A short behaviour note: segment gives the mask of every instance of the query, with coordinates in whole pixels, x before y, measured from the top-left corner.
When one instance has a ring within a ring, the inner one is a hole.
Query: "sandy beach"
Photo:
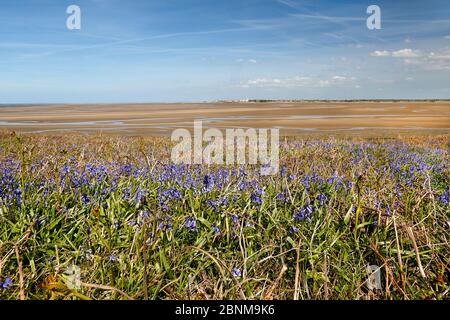
[[[373,132],[419,131],[434,132],[448,132],[450,128],[450,102],[294,102],[246,103],[225,102],[221,103],[137,104],[32,105],[0,106],[0,129],[14,130],[19,132],[40,134],[49,133],[78,133],[89,134],[98,133],[118,135],[170,135],[175,128],[191,128],[195,120],[202,120],[204,128],[214,127],[219,128],[279,128],[282,135],[296,135],[304,133]]]

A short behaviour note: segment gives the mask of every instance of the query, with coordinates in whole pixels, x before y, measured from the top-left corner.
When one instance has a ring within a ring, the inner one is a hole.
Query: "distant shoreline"
[[[103,132],[125,135],[169,135],[177,128],[191,128],[196,120],[204,121],[204,128],[218,128],[222,130],[229,128],[279,128],[282,135],[300,134],[315,132],[327,133],[347,131],[356,132],[379,131],[377,132],[407,130],[448,131],[450,127],[450,102],[446,101],[357,101],[325,101],[316,100],[308,102],[274,101],[255,102],[176,103],[122,104],[53,104],[4,106],[0,111],[0,128],[32,133],[77,132],[86,133]]]
[[[200,104],[223,103],[316,103],[362,103],[360,102],[369,103],[385,103],[392,102],[396,103],[407,102],[427,102],[431,103],[438,102],[450,102],[450,98],[448,99],[291,99],[256,99],[234,100],[221,100],[182,102],[55,102],[49,103],[45,102],[23,103],[0,103],[0,107],[12,107],[43,106],[70,105],[155,105],[155,104],[159,105],[188,104]]]

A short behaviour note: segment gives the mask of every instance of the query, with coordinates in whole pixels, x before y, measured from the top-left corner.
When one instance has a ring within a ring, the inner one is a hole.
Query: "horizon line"
[[[144,102],[140,101],[107,102],[30,102],[22,102],[0,103],[0,106],[21,106],[44,105],[87,105],[91,104],[104,105],[139,104],[196,104],[219,103],[254,103],[277,102],[326,102],[347,102],[370,101],[380,102],[393,101],[450,101],[450,98],[420,98],[416,99],[412,98],[379,98],[373,99],[369,98],[355,99],[350,98],[346,99],[333,99],[328,99],[221,99],[211,100],[189,101],[148,101]]]

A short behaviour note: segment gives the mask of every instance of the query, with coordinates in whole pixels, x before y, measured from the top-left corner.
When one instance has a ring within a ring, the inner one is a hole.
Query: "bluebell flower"
[[[445,191],[444,190],[443,194],[438,197],[438,200],[444,204],[445,205],[449,203],[449,187],[447,187]]]
[[[283,193],[278,193],[276,197],[277,200],[281,200],[282,201],[286,199],[285,194]]]
[[[152,242],[153,238],[153,233],[151,232],[149,232],[147,241],[146,242],[147,246],[148,245]]]
[[[219,227],[212,223],[211,222],[211,227],[213,231],[213,233],[217,235],[220,234],[220,230]]]
[[[214,185],[213,175],[205,175],[203,179],[203,183],[204,187],[203,188],[203,192],[210,192],[212,189]]]
[[[322,205],[328,200],[327,196],[321,193],[317,196],[317,200],[319,201],[320,205]]]
[[[246,221],[245,224],[246,227],[253,228],[254,226],[254,224],[250,222]]]
[[[141,212],[140,210],[139,215],[142,220],[148,219],[150,216],[150,212],[146,210],[142,211]]]
[[[252,202],[253,203],[257,205],[258,205],[262,204],[262,200],[260,194],[256,192],[252,192],[250,198]]]
[[[142,189],[138,188],[138,190],[136,191],[134,199],[135,199],[136,204],[140,204],[145,196],[147,192],[147,190],[146,189]]]
[[[385,214],[386,216],[390,216],[391,214],[391,209],[389,204],[387,204],[385,210]]]
[[[38,213],[35,217],[34,221],[37,229],[39,229],[41,225],[41,222],[39,214]]]
[[[246,181],[242,181],[240,182],[239,182],[238,186],[238,190],[240,191],[244,191],[247,187],[248,183]]]
[[[293,226],[289,229],[289,233],[292,234],[294,234],[298,232],[299,230],[297,227]]]
[[[187,219],[186,217],[185,223],[185,227],[191,232],[195,232],[196,230],[196,220],[193,218],[188,217]]]
[[[127,201],[129,200],[130,196],[131,188],[129,187],[125,188],[123,188],[122,191],[122,200]]]
[[[90,199],[86,193],[83,193],[81,197],[81,201],[83,206],[84,207],[86,208],[89,204],[90,203]]]
[[[132,166],[128,164],[124,164],[126,165],[122,165],[120,169],[121,169],[121,172],[120,173],[126,176],[130,175],[132,172]]]
[[[3,282],[0,282],[0,288],[2,289],[6,289],[13,284],[12,283],[12,282],[10,278],[8,277],[6,277]]]
[[[281,177],[284,177],[286,172],[286,168],[285,166],[281,166],[279,173]]]
[[[131,227],[133,227],[139,224],[134,220],[129,220],[128,222],[127,220],[127,224]]]
[[[294,212],[293,217],[294,221],[297,222],[303,221],[305,219],[308,221],[310,221],[311,215],[313,211],[313,209],[311,206],[307,205],[304,206],[304,207],[299,210]]]
[[[233,268],[231,272],[233,277],[241,277],[241,271],[237,268]]]

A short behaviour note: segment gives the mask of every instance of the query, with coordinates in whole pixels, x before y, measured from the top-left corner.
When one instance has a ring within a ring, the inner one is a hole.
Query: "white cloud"
[[[341,85],[350,84],[354,85],[355,77],[349,77],[338,75],[336,75],[329,78],[324,78],[304,76],[297,76],[282,78],[259,78],[245,81],[240,83],[238,87],[245,88],[253,87],[264,88],[283,88],[306,87],[326,87],[334,85]]]
[[[296,76],[297,77],[278,79],[280,78],[259,78],[242,82],[239,86],[244,88],[253,87],[301,87],[307,85],[310,78],[306,77]]]
[[[448,51],[441,52],[437,54],[433,52],[431,52],[428,56],[429,59],[438,60],[450,60],[450,50],[446,50]]]
[[[449,40],[450,40],[450,35],[448,35],[443,38]]]
[[[292,78],[296,81],[306,81],[311,80],[311,77],[303,76],[296,76]]]
[[[253,59],[244,59],[240,58],[235,60],[237,61],[235,62],[242,63],[247,63],[256,64],[257,62],[257,60]]]
[[[450,70],[450,48],[448,47],[446,48],[437,52],[430,52],[425,58],[421,60],[421,62],[424,66],[425,69],[434,71],[439,70]]]
[[[431,52],[416,57],[404,59],[403,61],[406,65],[422,67],[420,68],[431,71],[444,70],[450,70],[450,47],[449,47],[436,51],[438,52]]]
[[[298,4],[292,1],[286,0],[275,0],[278,2],[295,9],[298,9]]]
[[[404,64],[409,65],[417,65],[421,63],[419,59],[405,59],[404,62]]]
[[[355,43],[351,43],[347,45],[350,48],[360,49],[366,47],[362,44],[358,43],[354,44]]]
[[[418,57],[421,55],[419,51],[406,48],[401,50],[393,51],[386,51],[388,50],[378,51],[378,50],[371,53],[370,55],[376,57],[385,57],[406,58],[413,58]]]
[[[412,58],[417,57],[421,54],[417,51],[415,51],[411,49],[402,49],[400,50],[391,52],[393,57],[406,58]]]
[[[331,79],[338,81],[343,81],[347,79],[345,76],[333,76],[333,78]]]
[[[369,55],[376,57],[386,57],[391,55],[389,51],[384,50],[382,51],[378,51],[378,50],[373,52]]]
[[[273,82],[273,80],[263,78],[259,78],[254,80],[250,80],[246,83],[250,85],[251,84],[264,84]]]

